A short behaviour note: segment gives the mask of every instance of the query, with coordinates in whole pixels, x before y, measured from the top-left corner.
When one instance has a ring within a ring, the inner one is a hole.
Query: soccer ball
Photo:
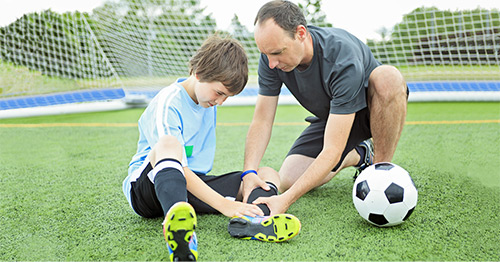
[[[408,172],[399,166],[392,163],[385,162],[375,164],[368,167],[362,171],[355,181],[352,194],[354,204],[359,214],[366,220],[372,224],[381,227],[385,227],[397,225],[403,223],[413,212],[417,204],[418,192]]]

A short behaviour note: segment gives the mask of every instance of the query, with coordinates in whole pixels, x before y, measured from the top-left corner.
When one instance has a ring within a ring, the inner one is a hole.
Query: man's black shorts
[[[293,144],[287,156],[294,154],[304,155],[309,157],[316,158],[323,148],[324,134],[327,121],[316,117],[309,117],[305,120],[311,123],[301,134]],[[349,136],[347,143],[340,160],[336,165],[332,171],[336,171],[348,153],[357,145],[361,142],[371,137],[369,111],[367,107],[357,112]]]
[[[152,170],[151,164],[148,164],[136,181],[131,183],[131,198],[132,206],[135,212],[140,215],[147,218],[163,217],[164,213],[160,203],[157,198],[154,185],[148,177],[148,173]],[[240,176],[242,172],[240,171],[233,172],[218,176],[206,175],[198,175],[207,185],[223,196],[236,199],[240,186],[241,180]],[[219,212],[188,192],[188,197],[187,201],[192,205],[197,213],[217,213]]]

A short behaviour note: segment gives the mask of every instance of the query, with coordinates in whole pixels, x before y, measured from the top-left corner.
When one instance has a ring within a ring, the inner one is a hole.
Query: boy
[[[212,168],[215,150],[216,105],[221,105],[228,97],[240,93],[248,81],[248,68],[246,55],[241,45],[235,40],[211,36],[190,60],[190,76],[186,79],[179,79],[173,84],[161,90],[144,111],[138,125],[140,134],[137,152],[130,162],[129,173],[123,184],[123,191],[135,213],[147,218],[164,216],[163,229],[171,260],[192,261],[198,257],[195,229],[196,225],[196,213],[221,213],[232,218],[228,227],[231,236],[248,239],[252,238],[272,242],[281,242],[294,237],[300,231],[300,222],[292,215],[281,214],[270,217],[261,217],[271,213],[266,205],[256,205],[248,204],[259,197],[276,195],[280,180],[277,172],[270,168],[259,168],[259,178],[267,182],[261,187],[254,188],[247,203],[232,200],[241,198],[240,187],[241,181],[247,173],[234,172],[219,176],[210,176],[206,175]]]

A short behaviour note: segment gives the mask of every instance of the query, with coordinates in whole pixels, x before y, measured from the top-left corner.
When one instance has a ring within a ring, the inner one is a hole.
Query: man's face
[[[276,24],[273,19],[268,19],[262,23],[258,23],[254,32],[255,41],[261,53],[265,54],[268,58],[269,62],[269,68],[276,68],[286,72],[290,72],[300,64],[304,57],[304,50],[303,41],[297,38],[297,34],[292,38],[289,33]]]

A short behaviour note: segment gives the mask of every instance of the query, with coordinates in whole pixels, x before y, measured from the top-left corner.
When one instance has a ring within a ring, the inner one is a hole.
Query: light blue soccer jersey
[[[186,166],[195,172],[206,174],[212,169],[214,160],[216,141],[215,131],[216,125],[216,107],[204,108],[193,101],[186,91],[180,84],[184,79],[179,79],[171,85],[162,89],[153,99],[143,113],[138,122],[139,134],[139,138],[137,150],[130,163],[129,174],[130,175],[143,164],[147,156],[160,137],[164,135],[170,135],[175,136],[184,147],[184,153],[182,165]]]

